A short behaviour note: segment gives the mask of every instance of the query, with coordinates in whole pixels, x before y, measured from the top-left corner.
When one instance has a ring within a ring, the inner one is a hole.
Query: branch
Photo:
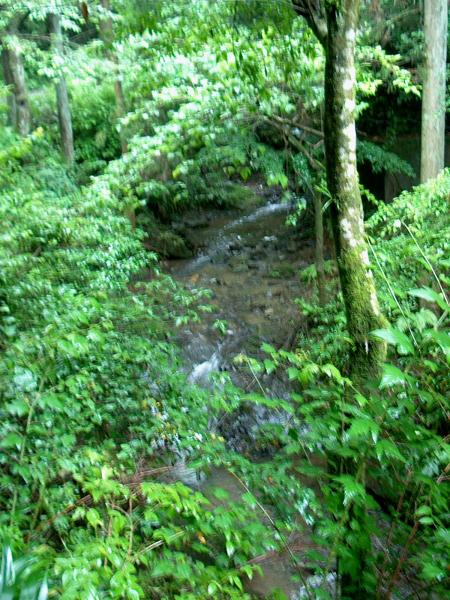
[[[270,116],[270,120],[276,121],[282,124],[286,124],[293,128],[297,127],[298,128],[321,138],[323,137],[323,132],[319,130],[304,124],[300,121],[298,121],[294,118],[295,119],[290,119],[282,117],[275,115]]]
[[[304,18],[315,35],[321,44],[325,47],[327,35],[327,24],[323,0],[292,0],[294,9],[296,13]]]

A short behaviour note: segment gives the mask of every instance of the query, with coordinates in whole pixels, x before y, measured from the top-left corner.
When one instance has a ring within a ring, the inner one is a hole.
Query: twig
[[[423,251],[417,240],[410,229],[407,224],[402,221],[403,226],[405,227],[416,245],[420,252],[422,256],[430,268],[437,282],[442,293],[446,303],[449,304],[448,299],[443,287],[437,274],[435,271],[433,266]]]
[[[385,596],[385,600],[390,600],[392,591],[399,576],[402,568],[406,560],[408,553],[410,547],[417,533],[419,526],[419,521],[416,521],[413,527],[406,543],[402,550],[398,563],[389,583]]]

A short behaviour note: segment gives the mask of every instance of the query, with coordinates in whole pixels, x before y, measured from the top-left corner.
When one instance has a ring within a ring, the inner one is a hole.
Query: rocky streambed
[[[178,333],[178,342],[182,348],[190,381],[207,387],[214,372],[226,370],[235,384],[246,391],[254,389],[274,397],[288,397],[290,388],[284,379],[273,376],[258,376],[236,365],[232,359],[241,353],[261,357],[260,347],[264,341],[278,347],[290,348],[295,341],[295,334],[299,325],[299,311],[294,298],[308,294],[307,286],[300,280],[299,271],[313,261],[314,247],[309,235],[287,224],[286,219],[292,207],[275,195],[268,197],[261,196],[258,204],[245,210],[214,210],[188,214],[172,224],[174,230],[186,240],[186,245],[194,248],[194,256],[190,258],[166,260],[163,267],[171,276],[189,288],[206,288],[211,290],[211,303],[215,305],[215,311],[202,317],[201,322],[187,326]],[[300,585],[291,578],[297,573],[289,553],[272,553],[262,560],[263,576],[256,576],[248,585],[248,590],[265,597],[277,588],[292,600],[305,597]],[[229,445],[242,452],[252,453],[258,428],[269,421],[284,419],[282,414],[253,405],[220,422],[220,432],[226,439]],[[224,469],[216,469],[200,485],[205,493],[215,487],[225,488],[232,499],[238,499],[243,492],[235,478]],[[193,473],[186,472],[184,465],[180,464],[181,478],[191,485],[199,485]],[[213,325],[218,319],[222,324],[222,333]],[[309,543],[303,539],[299,543]]]
[[[292,207],[275,195],[266,197],[261,193],[260,202],[246,209],[211,210],[188,214],[171,225],[184,242],[185,247],[193,249],[193,256],[164,261],[164,268],[172,277],[191,289],[200,288],[211,290],[211,301],[215,306],[215,312],[202,316],[201,322],[189,324],[178,332],[178,342],[183,351],[185,366],[190,381],[203,386],[209,386],[214,372],[226,370],[236,385],[245,391],[255,390],[275,398],[288,398],[291,391],[287,380],[271,375],[257,375],[235,364],[233,358],[242,353],[261,358],[261,345],[266,342],[277,348],[291,349],[295,346],[296,334],[301,325],[300,313],[294,299],[311,295],[311,287],[299,277],[300,271],[314,262],[314,244],[311,231],[286,225],[287,217]],[[293,563],[290,551],[270,553],[259,561],[264,573],[247,582],[246,589],[262,598],[272,597],[273,590],[277,590],[290,600],[311,597],[316,587],[325,586],[331,595],[335,594],[335,575],[332,571],[325,581],[303,572],[303,581],[307,580],[309,594],[298,577],[298,568]],[[256,461],[265,460],[254,451],[259,426],[269,422],[283,422],[283,413],[252,405],[220,421],[220,432],[232,448],[254,457]],[[227,470],[219,468],[212,471],[206,480],[198,481],[195,472],[180,461],[172,475],[200,489],[208,496],[213,488],[225,488],[232,500],[238,500],[245,491]],[[307,529],[303,528],[303,532],[288,540],[288,547],[297,553],[313,546]],[[402,591],[395,598],[410,598],[414,592],[409,583],[402,581]],[[389,529],[389,519],[379,512],[380,531]],[[222,334],[213,324],[218,320],[222,322]],[[382,544],[384,540],[376,538],[374,544]],[[261,522],[266,516],[261,513]]]
[[[211,368],[229,368],[234,355],[240,352],[255,353],[264,341],[279,347],[288,344],[299,321],[299,312],[293,299],[308,292],[299,277],[299,270],[313,261],[313,242],[298,229],[285,224],[291,206],[276,197],[261,198],[262,205],[246,210],[210,210],[198,215],[185,215],[184,220],[173,223],[194,248],[195,257],[188,259],[166,260],[164,266],[166,271],[189,288],[206,288],[212,291],[211,303],[217,307],[213,314],[206,317],[200,325],[190,326],[180,332],[181,344],[184,350],[186,363],[194,370],[198,366],[211,360]],[[218,320],[223,321],[225,335],[221,335],[212,325]],[[206,368],[197,372],[200,376],[205,374]]]

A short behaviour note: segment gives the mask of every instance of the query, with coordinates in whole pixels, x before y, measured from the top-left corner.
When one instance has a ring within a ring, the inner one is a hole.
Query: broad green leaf
[[[424,516],[419,519],[419,522],[424,525],[430,525],[434,524],[434,522],[433,518],[428,516]]]
[[[426,516],[431,514],[432,512],[430,506],[423,505],[416,510],[416,516]]]
[[[352,501],[357,499],[360,500],[364,499],[366,495],[365,491],[364,486],[355,480],[352,476],[348,475],[341,475],[333,478],[335,481],[339,482],[343,489],[344,493],[344,505],[348,505]]]
[[[290,367],[287,369],[287,373],[290,380],[292,380],[296,379],[299,375],[299,373],[300,373],[298,369],[294,367]]]
[[[448,311],[450,307],[445,301],[441,294],[432,289],[428,287],[422,287],[413,289],[408,292],[412,296],[421,298],[431,303],[436,303],[443,311]]]
[[[356,418],[352,419],[350,428],[347,432],[349,439],[356,439],[362,437],[367,438],[369,435],[376,442],[379,430],[379,426],[377,422],[369,418]]]
[[[43,408],[49,408],[54,409],[58,411],[63,410],[64,406],[59,397],[56,393],[48,392],[41,395],[39,399],[39,405]]]
[[[445,571],[442,570],[438,565],[431,563],[425,563],[422,570],[422,575],[426,580],[430,580],[443,579],[446,575]]]
[[[19,391],[33,391],[36,387],[36,378],[31,370],[20,367],[16,367],[14,371],[15,373],[13,380],[15,385]]]
[[[393,458],[401,461],[406,463],[406,460],[401,453],[398,448],[391,440],[387,439],[383,439],[378,441],[375,447],[375,451],[377,455],[379,461],[382,462],[383,457]]]
[[[433,339],[441,348],[447,358],[450,356],[450,336],[447,332],[436,330],[427,330],[425,333],[425,337]]]
[[[397,385],[405,385],[407,381],[407,376],[398,368],[393,365],[389,364],[384,364],[382,377],[380,385],[380,389],[388,388],[393,387]]]
[[[21,446],[23,437],[19,435],[19,434],[11,432],[6,435],[3,439],[0,439],[0,446],[4,448],[11,448],[15,447],[19,448]]]
[[[267,373],[270,374],[274,371],[276,370],[276,366],[274,362],[273,361],[269,359],[265,359],[264,361],[264,365]]]
[[[395,328],[391,328],[389,329],[378,329],[371,332],[372,335],[376,337],[385,341],[390,344],[396,345],[400,354],[412,354],[414,351],[414,347],[408,336],[399,330]]]

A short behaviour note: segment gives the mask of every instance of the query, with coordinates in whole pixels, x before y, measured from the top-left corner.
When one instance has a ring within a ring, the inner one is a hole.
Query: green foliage
[[[374,173],[386,172],[391,173],[400,173],[413,178],[415,173],[411,165],[406,161],[402,159],[397,155],[391,152],[387,151],[383,148],[370,142],[364,141],[359,141],[357,149],[358,162],[369,162]]]
[[[251,519],[251,510],[244,506],[210,507],[204,497],[179,483],[158,483],[153,477],[171,470],[177,456],[194,458],[201,452],[205,463],[223,452],[223,443],[208,430],[208,420],[224,405],[221,397],[190,388],[178,369],[177,352],[163,337],[169,333],[169,322],[196,318],[194,307],[203,294],[185,294],[174,282],[154,272],[154,256],[143,251],[139,232],[132,232],[129,223],[121,214],[123,208],[104,188],[92,187],[62,196],[29,181],[17,167],[33,146],[33,140],[19,141],[3,151],[2,160],[8,166],[0,199],[0,215],[5,227],[0,240],[1,359],[0,448],[0,539],[17,551],[32,551],[36,544],[45,544],[38,552],[48,566],[49,587],[64,599],[148,597],[145,591],[173,598],[183,588],[187,597],[204,597],[212,584],[217,597],[242,598],[241,576],[253,572],[246,562],[253,553],[274,545],[271,534]],[[130,280],[146,267],[153,280],[130,287]]]
[[[322,50],[302,19],[294,19],[289,2],[256,2],[138,2],[134,0],[112,2],[118,64],[107,59],[94,30],[102,14],[97,5],[89,4],[91,25],[83,25],[78,1],[60,3],[67,39],[63,65],[52,58],[44,32],[50,3],[24,1],[20,37],[10,40],[24,49],[36,131],[21,139],[4,126],[0,131],[0,496],[0,541],[4,546],[0,580],[0,596],[44,600],[48,596],[68,600],[201,598],[246,600],[244,582],[256,572],[255,558],[286,546],[287,541],[305,535],[313,543],[291,552],[299,573],[317,576],[303,580],[300,594],[329,599],[329,576],[359,581],[367,596],[388,595],[400,584],[395,571],[412,573],[444,598],[448,564],[448,439],[444,434],[448,413],[449,318],[448,283],[450,171],[385,206],[380,203],[368,224],[373,264],[383,310],[391,324],[370,334],[389,343],[390,353],[379,380],[357,387],[347,377],[349,340],[332,262],[325,263],[332,300],[322,308],[301,298],[302,326],[294,352],[264,344],[265,359],[241,358],[255,374],[282,377],[293,393],[280,398],[235,390],[222,373],[213,389],[201,390],[187,383],[172,335],[175,327],[199,320],[208,293],[194,289],[189,293],[159,271],[154,254],[143,249],[144,234],[123,218],[126,211],[147,206],[162,219],[175,211],[210,203],[239,206],[252,200],[241,184],[254,176],[299,201],[293,224],[306,206],[301,190],[324,193],[321,132],[324,62]],[[407,30],[419,41],[415,18],[399,31],[392,29],[405,2],[377,4],[390,18],[369,26],[365,20],[376,3],[365,3],[357,54],[357,113],[366,116],[381,90],[404,99],[418,95],[412,74],[400,65],[414,66],[419,52],[404,35]],[[261,451],[257,461],[229,450],[210,424],[251,406],[277,415],[262,422],[254,445]],[[54,148],[57,136],[53,83],[63,73],[70,91],[77,164],[68,172]],[[378,144],[359,142],[358,160],[370,163],[374,172],[413,174],[410,166]],[[220,465],[238,481],[242,494],[233,499],[223,490],[199,492],[191,479]],[[125,94],[126,114],[118,118],[113,88],[120,77]],[[0,26],[4,29],[18,8],[10,1],[2,3]],[[162,249],[181,240],[166,230],[159,232]],[[313,283],[316,269],[308,267],[299,274],[305,285]],[[155,216],[139,215],[138,224],[155,227]],[[295,267],[285,262],[272,276],[283,277]],[[218,318],[212,327],[225,336],[228,323]],[[120,134],[130,150],[121,155]]]
[[[399,300],[412,307],[418,304],[408,293],[412,281],[431,287],[437,286],[448,287],[449,281],[449,266],[448,257],[450,249],[448,241],[450,237],[449,205],[450,191],[450,172],[446,169],[438,178],[416,188],[412,193],[404,192],[392,204],[380,205],[378,210],[368,222],[368,231],[372,238],[373,267],[378,276],[379,288],[383,296],[383,303],[388,311],[397,317],[401,316],[399,309]]]
[[[374,331],[371,335],[388,343],[390,352],[379,379],[357,387],[346,377],[349,343],[340,296],[323,307],[298,300],[306,324],[297,340],[298,351],[289,352],[264,344],[262,349],[268,356],[262,363],[251,362],[251,371],[273,373],[283,369],[294,388],[289,401],[252,395],[251,402],[285,411],[288,425],[268,425],[262,428],[261,436],[266,446],[278,448],[275,457],[266,464],[269,472],[282,468],[289,475],[289,499],[277,500],[277,507],[282,512],[284,503],[294,506],[309,526],[313,541],[323,552],[303,550],[296,558],[319,576],[319,588],[309,589],[313,596],[328,598],[326,579],[339,563],[340,576],[358,582],[365,594],[377,598],[404,585],[403,573],[416,573],[417,580],[412,587],[431,586],[438,596],[445,595],[448,550],[448,490],[445,485],[450,454],[445,425],[448,418],[448,368],[450,363],[449,306],[445,293],[448,269],[445,252],[448,206],[448,172],[444,172],[438,179],[401,196],[390,205],[380,205],[369,223],[372,235],[377,234],[372,246],[375,257],[374,270],[382,290],[381,298],[383,311],[390,316],[391,327]],[[419,285],[426,277],[428,286]],[[265,494],[271,495],[260,481]],[[415,280],[418,287],[410,288]]]
[[[303,551],[297,560],[307,562],[321,578],[324,598],[326,578],[338,559],[341,576],[350,575],[358,580],[367,594],[373,596],[399,584],[395,569],[412,570],[425,582],[432,582],[436,594],[444,594],[448,548],[448,491],[444,484],[450,453],[448,442],[442,433],[448,410],[448,373],[450,338],[446,332],[449,305],[437,294],[438,304],[431,305],[437,314],[429,310],[410,314],[400,327],[407,327],[407,332],[397,328],[376,331],[372,334],[392,344],[391,362],[385,365],[378,385],[358,390],[333,363],[321,354],[321,363],[314,362],[306,351],[288,352],[278,351],[266,345],[265,350],[270,356],[263,364],[270,374],[274,368],[286,368],[288,378],[298,386],[289,403],[277,401],[289,415],[289,427],[273,427],[263,433],[279,448],[274,463],[280,465],[302,484],[304,502],[298,506],[291,496],[288,501],[298,507],[302,518],[312,525],[313,542],[328,555],[325,567],[320,553]],[[385,544],[403,548],[404,557],[400,563],[397,554],[391,554]],[[382,513],[378,501],[381,496],[389,508],[387,516]],[[428,290],[415,290],[413,294],[432,298]],[[363,554],[365,562],[364,573],[359,572]],[[338,344],[336,333],[329,336]],[[267,400],[262,398],[258,401],[266,406]],[[388,521],[391,533],[386,538]],[[312,347],[312,355],[317,354],[317,349]]]
[[[14,560],[10,546],[3,547],[0,575],[0,598],[13,600],[26,598],[30,600],[48,600],[48,588],[46,578],[42,576],[43,565],[34,556],[26,556]]]

